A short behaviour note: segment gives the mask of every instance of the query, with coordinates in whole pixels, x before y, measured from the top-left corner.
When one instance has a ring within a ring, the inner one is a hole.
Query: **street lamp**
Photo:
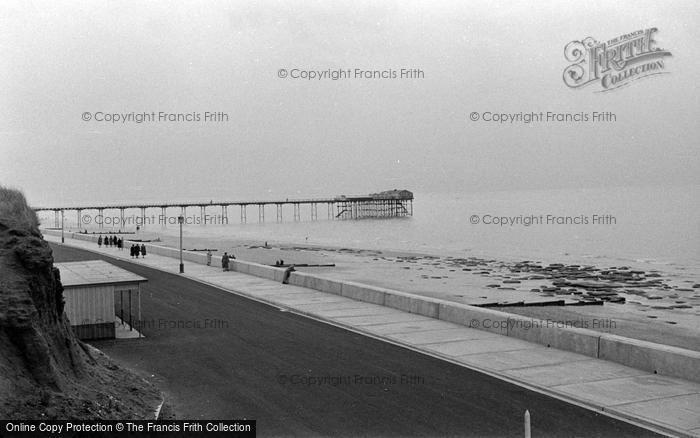
[[[180,228],[180,260],[179,271],[180,273],[184,273],[183,255],[182,240],[183,233],[182,229],[184,221],[184,217],[182,215],[178,216],[178,221]]]
[[[64,234],[64,210],[61,210],[61,242],[64,243],[65,243]]]

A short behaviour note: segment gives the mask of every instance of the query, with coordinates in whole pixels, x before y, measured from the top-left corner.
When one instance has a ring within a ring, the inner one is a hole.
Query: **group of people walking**
[[[100,249],[103,245],[106,247],[114,247],[120,250],[123,250],[123,240],[121,237],[113,236],[105,236],[104,238],[100,235],[97,242]],[[139,245],[133,243],[130,249],[130,254],[132,258],[139,258],[139,256],[146,258],[147,250],[144,244]]]
[[[130,254],[132,258],[139,258],[140,254],[144,259],[146,255],[146,248],[144,244],[138,245],[139,244],[134,244],[130,249]]]
[[[115,236],[105,236],[104,238],[100,235],[97,242],[100,248],[103,244],[107,247],[115,247],[121,250],[123,249],[123,239],[119,237]]]

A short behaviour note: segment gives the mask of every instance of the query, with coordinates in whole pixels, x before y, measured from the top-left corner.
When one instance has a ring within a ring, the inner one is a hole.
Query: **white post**
[[[528,410],[526,410],[524,416],[524,434],[525,438],[531,438],[531,423],[530,414]]]

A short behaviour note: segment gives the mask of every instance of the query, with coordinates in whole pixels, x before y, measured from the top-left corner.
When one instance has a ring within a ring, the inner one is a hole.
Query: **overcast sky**
[[[700,3],[693,1],[530,1],[422,1],[125,2],[36,2],[23,0],[0,2],[0,183],[23,189],[33,205],[148,200],[243,199],[365,193],[397,187],[418,191],[471,191],[636,185],[700,184],[698,72],[700,68]],[[596,94],[592,88],[570,89],[562,82],[565,44],[589,36],[602,40],[655,26],[657,45],[673,54],[665,60],[667,74],[648,78],[616,91]],[[618,121],[606,124],[578,123],[501,125],[468,119],[471,112],[614,112]],[[277,77],[281,68],[311,70],[420,68],[424,73],[423,79],[364,79],[311,81]],[[82,120],[82,113],[225,112],[230,121],[221,123],[111,123]]]

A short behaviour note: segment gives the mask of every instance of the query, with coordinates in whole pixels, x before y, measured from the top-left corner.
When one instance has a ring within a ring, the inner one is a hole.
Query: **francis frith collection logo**
[[[665,57],[671,57],[670,52],[658,47],[657,43],[654,38],[657,28],[650,28],[634,31],[603,42],[598,41],[591,37],[580,40],[572,41],[566,45],[564,52],[566,60],[571,63],[563,72],[564,83],[571,88],[580,88],[594,84],[599,88],[596,92],[603,92],[621,88],[635,81],[646,77],[668,73],[666,69]]]

